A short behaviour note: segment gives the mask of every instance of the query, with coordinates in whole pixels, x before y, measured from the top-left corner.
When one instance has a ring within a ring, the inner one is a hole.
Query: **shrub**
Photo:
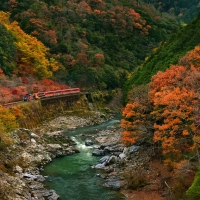
[[[187,191],[186,192],[186,196],[191,200],[199,200],[200,198],[200,167],[199,169],[195,176],[194,181]]]
[[[127,183],[127,187],[131,189],[136,189],[141,187],[145,187],[143,186],[147,185],[147,183],[145,179],[144,172],[142,169],[138,170],[131,169],[127,171],[122,174],[122,175],[126,181]]]

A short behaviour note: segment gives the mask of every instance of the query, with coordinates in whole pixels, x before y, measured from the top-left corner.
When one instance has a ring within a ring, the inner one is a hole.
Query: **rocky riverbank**
[[[53,158],[72,154],[80,152],[79,150],[73,147],[74,143],[71,139],[63,135],[64,130],[74,129],[80,127],[93,125],[102,123],[112,117],[112,116],[105,115],[99,112],[92,112],[90,116],[79,117],[77,116],[67,116],[59,117],[51,121],[46,123],[42,126],[31,130],[21,128],[13,132],[14,143],[11,147],[7,149],[6,158],[6,162],[5,164],[9,170],[6,174],[6,170],[0,170],[0,189],[1,195],[4,199],[15,200],[34,200],[38,199],[43,200],[47,199],[50,200],[57,200],[59,197],[54,190],[50,190],[46,189],[42,183],[46,179],[40,173],[44,165],[52,161]]]
[[[32,130],[20,128],[13,133],[14,144],[9,148],[7,148],[5,165],[10,171],[0,170],[0,192],[4,199],[15,200],[55,200],[59,199],[59,195],[53,190],[46,189],[42,182],[48,177],[43,177],[40,173],[44,165],[52,161],[53,158],[72,154],[80,152],[75,147],[74,142],[68,137],[63,134],[64,131],[75,129],[79,127],[89,126],[102,123],[113,117],[97,112],[92,112],[89,116],[80,117],[71,115],[59,117],[49,122],[47,122],[41,126]],[[114,126],[110,126],[106,129],[90,135],[82,135],[85,145],[89,145],[93,147],[93,156],[99,156],[99,162],[93,164],[92,169],[102,169],[101,173],[96,174],[96,178],[100,178],[104,180],[104,186],[114,190],[120,190],[125,196],[127,200],[142,200],[160,200],[169,199],[169,189],[166,185],[172,174],[166,170],[156,157],[154,150],[151,146],[138,146],[134,145],[127,148],[120,141],[122,130],[119,123]]]
[[[93,151],[93,156],[101,156],[98,163],[94,163],[92,168],[97,169],[102,169],[102,174],[97,174],[97,176],[104,179],[104,186],[116,190],[121,190],[130,188],[135,189],[143,186],[147,183],[143,176],[147,173],[151,173],[148,167],[151,157],[153,153],[149,147],[149,151],[145,151],[145,147],[134,145],[130,147],[126,147],[120,142],[122,129],[120,127],[119,122],[117,126],[107,127],[107,130],[103,130],[95,134],[95,137],[90,135],[84,136],[88,138],[85,143],[88,145],[93,146],[94,150]]]
[[[93,156],[101,156],[98,163],[96,163],[91,167],[95,169],[100,169],[103,171],[95,175],[99,178],[102,178],[104,181],[104,186],[115,190],[120,190],[125,196],[125,200],[166,200],[179,199],[175,197],[177,191],[182,191],[180,186],[182,179],[179,177],[184,177],[184,183],[184,187],[189,187],[193,180],[193,175],[192,171],[173,167],[175,168],[172,170],[170,165],[163,164],[162,157],[157,153],[156,155],[156,148],[147,143],[139,146],[135,145],[128,147],[126,147],[120,142],[122,129],[121,129],[119,124],[111,127],[107,127],[107,130],[103,130],[96,133],[94,138],[93,134],[91,137],[85,136],[87,138],[86,143],[91,138],[91,142],[89,144],[93,146],[94,150],[93,151]],[[188,169],[192,169],[191,164],[184,166]],[[171,187],[177,188],[175,192],[171,188]]]

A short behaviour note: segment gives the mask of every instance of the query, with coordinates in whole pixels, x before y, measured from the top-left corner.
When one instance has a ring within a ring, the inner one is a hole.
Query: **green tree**
[[[11,76],[13,72],[13,71],[16,67],[15,60],[16,62],[16,47],[15,43],[16,39],[12,34],[4,25],[0,23],[0,68],[2,68],[5,74]]]

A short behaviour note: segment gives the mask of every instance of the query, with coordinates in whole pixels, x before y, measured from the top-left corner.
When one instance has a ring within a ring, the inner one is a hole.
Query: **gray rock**
[[[50,196],[50,192],[47,190],[43,188],[43,189],[32,191],[33,196],[37,199],[44,199],[44,197],[46,197]]]
[[[109,160],[110,156],[108,155],[103,157],[98,161],[101,163],[107,162]]]
[[[117,157],[113,155],[114,156],[112,156],[109,158],[108,163],[109,165],[112,164],[116,163],[117,159]]]
[[[114,190],[120,190],[121,188],[121,180],[120,182],[119,178],[115,177],[113,178],[109,178],[104,184],[104,186],[110,188]]]
[[[113,151],[112,147],[106,146],[104,149],[105,152],[112,152]]]
[[[31,143],[34,143],[35,145],[36,141],[36,140],[32,138],[31,139]]]
[[[13,170],[14,172],[21,173],[23,172],[23,170],[20,166],[16,165]]]
[[[40,175],[37,175],[37,177],[36,181],[42,182],[46,180],[45,179],[44,176]]]
[[[63,131],[53,131],[55,132],[50,132],[44,133],[47,135],[51,137],[59,136],[63,134]]]
[[[126,154],[128,153],[128,148],[126,146],[123,150],[123,153]]]
[[[115,129],[114,128],[114,126],[107,126],[107,130]]]
[[[95,149],[99,149],[100,147],[100,145],[93,145],[94,150]]]
[[[105,167],[105,163],[100,163],[96,165],[91,168],[98,169],[103,169]]]
[[[52,194],[49,198],[48,196],[48,200],[55,200],[59,199],[60,196],[57,194],[56,193],[54,190],[50,190],[50,191]]]
[[[24,172],[23,177],[26,178],[37,179],[37,176],[31,174],[25,173]]]
[[[96,174],[96,177],[101,177],[101,174]]]
[[[127,156],[123,153],[121,153],[120,155],[119,153],[119,158],[122,159],[126,157]]]
[[[138,150],[139,146],[135,145],[131,146],[129,149],[129,153],[131,154],[136,151]]]
[[[104,151],[103,150],[95,149],[92,154],[92,155],[97,156],[103,156],[104,155]]]
[[[30,133],[30,137],[35,138],[39,138],[39,136],[32,132]]]
[[[93,144],[92,140],[90,139],[86,139],[85,141],[85,145],[88,146],[92,146]]]
[[[62,146],[59,144],[48,144],[47,146],[47,150],[50,152],[57,154],[55,155],[60,155],[60,150],[63,150]]]

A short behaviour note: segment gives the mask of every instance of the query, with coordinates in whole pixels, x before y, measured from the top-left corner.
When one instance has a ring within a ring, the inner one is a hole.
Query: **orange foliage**
[[[56,31],[54,30],[48,30],[50,31],[46,31],[44,35],[44,37],[46,41],[53,45],[57,44],[57,38]]]
[[[121,122],[121,126],[126,130],[122,134],[122,141],[128,144],[131,144],[141,140],[141,137],[145,138],[146,131],[142,124],[151,123],[148,121],[154,122],[153,128],[155,133],[151,134],[153,141],[161,145],[163,154],[171,154],[181,156],[180,152],[189,152],[200,147],[200,92],[199,88],[200,82],[200,47],[196,47],[193,51],[190,52],[179,61],[179,65],[172,66],[164,72],[159,72],[153,77],[149,87],[148,98],[143,98],[140,94],[142,87],[138,91],[133,89],[133,92],[129,93],[129,99],[130,103],[128,103],[123,111],[124,118]],[[148,104],[147,99],[151,102]]]
[[[79,40],[78,43],[79,48],[80,52],[86,52],[88,49],[88,45],[83,42]]]
[[[85,1],[81,1],[78,5],[76,10],[77,12],[78,13],[83,16],[86,16],[81,14],[85,13],[90,14],[92,13],[92,10],[90,6],[89,7],[89,3],[88,5]]]
[[[151,101],[154,105],[154,110],[152,113],[157,121],[154,126],[155,130],[154,137],[154,142],[161,141],[164,155],[171,152],[190,151],[192,147],[197,144],[196,143],[193,136],[197,134],[197,130],[195,127],[196,121],[194,117],[195,111],[199,110],[199,103],[198,96],[199,98],[200,71],[199,72],[200,47],[196,47],[193,51],[190,52],[184,57],[180,60],[179,64],[181,64],[184,66],[172,66],[164,72],[160,72],[153,76],[150,84],[150,88],[149,97]],[[199,112],[195,114],[198,116],[200,114]]]
[[[129,11],[129,16],[133,17],[135,19],[133,20],[137,20],[136,21],[140,19],[140,14],[136,12],[135,11],[134,9],[130,8]]]
[[[96,9],[95,8],[94,13],[99,14],[101,13],[101,11]]]
[[[96,53],[94,56],[96,64],[100,64],[103,63],[104,59],[104,54]]]
[[[122,142],[127,145],[131,145],[138,141],[143,140],[145,137],[145,140],[150,142],[152,138],[151,134],[152,134],[153,125],[150,120],[149,115],[150,110],[151,112],[151,107],[150,103],[147,98],[148,98],[148,92],[147,94],[148,89],[144,86],[138,86],[140,87],[134,89],[130,94],[129,99],[134,103],[128,103],[124,109],[122,113],[124,117],[125,118],[121,120],[121,127],[125,130],[121,133],[122,135]]]
[[[79,53],[77,56],[77,62],[81,64],[86,64],[86,65],[90,64],[90,62],[87,57],[87,54],[83,53]]]

